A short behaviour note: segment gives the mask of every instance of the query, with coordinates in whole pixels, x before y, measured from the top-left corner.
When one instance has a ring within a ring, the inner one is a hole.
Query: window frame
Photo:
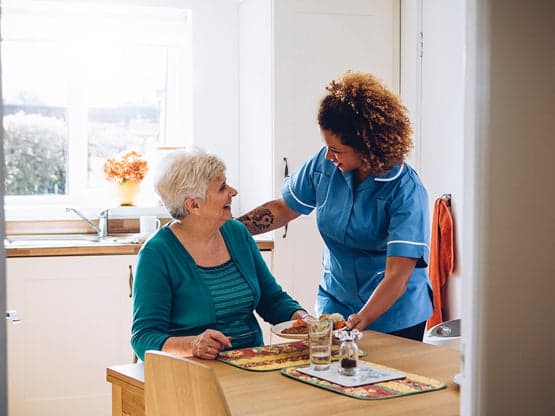
[[[72,14],[89,17],[93,15],[97,22],[102,18],[128,26],[137,25],[141,20],[155,26],[156,30],[128,31],[125,44],[150,46],[154,45],[167,47],[168,66],[176,69],[167,71],[165,106],[161,115],[160,128],[165,133],[160,135],[158,144],[160,148],[187,146],[192,143],[193,122],[192,107],[192,49],[191,10],[183,8],[125,5],[96,5],[58,1],[48,1],[2,0],[2,41],[31,41],[38,36],[42,40],[55,41],[74,46],[83,42],[87,33],[86,29],[78,36],[69,39],[56,31],[56,25],[45,23],[31,33],[25,32],[17,23],[18,19],[30,18],[51,20],[58,18],[60,13],[66,13],[65,18]],[[116,205],[112,196],[110,183],[98,188],[87,188],[88,143],[87,124],[87,106],[83,101],[82,92],[83,88],[79,88],[78,75],[74,73],[69,84],[67,101],[68,161],[67,192],[62,195],[5,196],[5,211],[7,219],[34,218],[51,218],[66,217],[64,207],[72,205],[93,212]],[[139,207],[158,207],[158,201],[152,190],[151,182],[148,173],[142,185],[145,190],[138,200]],[[149,160],[151,166],[155,160]],[[152,33],[158,34],[153,38]]]

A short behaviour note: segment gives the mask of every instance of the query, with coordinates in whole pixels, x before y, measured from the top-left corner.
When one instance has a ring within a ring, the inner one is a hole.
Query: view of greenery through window
[[[59,49],[42,43],[43,47],[25,42],[3,41],[2,46],[4,121],[5,136],[4,141],[6,166],[5,177],[6,195],[65,194],[67,182],[68,136],[65,103],[66,87],[61,79],[51,78],[52,83],[38,84],[37,80],[43,77],[33,77],[34,68],[44,67],[45,72],[56,71],[56,65],[65,66],[65,61],[59,58]],[[48,54],[58,63],[53,65],[45,58]],[[54,99],[51,88],[56,88],[58,97]]]
[[[88,10],[61,2],[59,13],[41,13],[39,2],[25,8],[14,2],[15,6],[2,9],[2,73],[4,112],[5,182],[6,196],[64,196],[107,185],[103,170],[104,160],[126,150],[135,150],[145,155],[153,153],[159,145],[167,143],[167,127],[169,115],[184,114],[180,108],[168,108],[168,98],[173,103],[182,103],[181,90],[175,88],[168,94],[168,85],[185,85],[179,78],[184,72],[183,45],[172,41],[188,20],[169,15],[166,9],[156,14],[151,10],[133,9],[133,13],[119,9],[113,10],[106,6]],[[158,31],[160,39],[144,38],[145,20],[169,29]],[[166,25],[164,19],[177,20],[182,25]],[[97,37],[97,23],[103,23],[103,29]],[[90,36],[90,26],[95,26],[95,36]]]
[[[68,157],[68,133],[65,109],[57,107],[8,105],[4,109],[6,176],[6,195],[65,194],[66,188]],[[158,137],[160,112],[157,108],[139,107],[123,107],[115,109],[90,108],[88,112],[88,161],[89,185],[93,186],[102,180],[102,163],[105,158],[123,151],[128,148],[139,149],[144,152],[156,146]]]
[[[64,194],[66,187],[67,131],[63,111],[60,117],[55,114],[44,115],[37,112],[18,111],[14,106],[6,106],[4,120],[5,135],[4,140],[6,165],[5,180],[6,195],[60,194]]]

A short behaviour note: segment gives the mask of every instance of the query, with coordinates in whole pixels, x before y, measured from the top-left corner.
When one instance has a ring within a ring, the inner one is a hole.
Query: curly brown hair
[[[318,122],[321,129],[328,130],[338,137],[344,145],[352,147],[360,156],[363,161],[368,172],[372,175],[379,175],[387,172],[395,165],[402,163],[412,148],[412,130],[406,109],[397,96],[391,92],[379,81],[373,75],[349,70],[338,79],[330,82],[326,89],[329,93],[321,101],[318,114]]]

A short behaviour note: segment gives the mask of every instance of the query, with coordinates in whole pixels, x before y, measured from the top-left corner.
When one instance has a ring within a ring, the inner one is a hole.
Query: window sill
[[[66,207],[70,206],[76,208],[88,218],[94,221],[98,216],[99,212],[107,208],[110,210],[109,219],[121,219],[138,218],[143,215],[155,215],[160,218],[168,218],[170,217],[165,208],[158,206],[102,207],[84,207],[72,205],[43,205],[39,206],[30,204],[20,205],[9,204],[5,206],[5,217],[6,221],[23,221],[27,220],[32,221],[72,220],[78,218],[73,212],[66,212]]]

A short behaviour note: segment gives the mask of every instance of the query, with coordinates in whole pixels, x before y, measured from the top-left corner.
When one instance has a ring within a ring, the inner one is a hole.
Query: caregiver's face
[[[359,169],[363,165],[362,160],[359,155],[353,148],[342,143],[339,137],[330,131],[322,128],[321,132],[324,141],[327,147],[325,158],[333,163],[343,173]]]

